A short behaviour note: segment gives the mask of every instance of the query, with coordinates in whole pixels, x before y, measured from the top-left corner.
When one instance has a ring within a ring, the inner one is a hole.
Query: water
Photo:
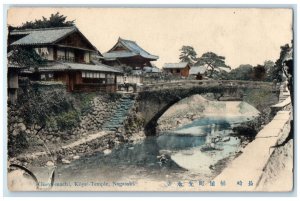
[[[195,174],[202,174],[209,175],[211,171],[209,167],[222,159],[227,157],[235,152],[238,148],[240,144],[239,139],[226,136],[231,132],[232,126],[240,123],[246,121],[248,117],[235,116],[237,117],[207,117],[196,120],[191,123],[180,128],[173,132],[162,133],[158,136],[154,137],[149,137],[137,144],[125,144],[113,149],[111,153],[106,155],[102,152],[86,157],[80,159],[75,161],[70,164],[58,167],[57,172],[57,177],[58,181],[91,181],[91,179],[97,180],[114,181],[145,178],[158,180],[173,179],[179,179],[188,175]],[[203,152],[199,149],[212,140],[207,140],[215,137],[219,135],[219,142],[215,144],[222,149],[213,151]]]

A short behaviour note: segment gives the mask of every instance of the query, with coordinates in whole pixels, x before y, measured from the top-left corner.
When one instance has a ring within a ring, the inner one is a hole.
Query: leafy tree
[[[213,74],[216,74],[217,71],[220,71],[220,67],[223,67],[231,69],[230,67],[225,64],[225,57],[221,56],[218,55],[212,52],[206,52],[208,53],[204,53],[200,58],[197,58],[197,61],[195,65],[205,65],[209,71],[208,75],[209,77],[213,77]]]
[[[266,70],[266,74],[267,72],[268,74],[275,65],[275,63],[274,62],[270,60],[266,60],[264,63],[264,66]]]
[[[279,58],[276,61],[274,66],[269,73],[268,77],[269,77],[268,79],[273,81],[274,79],[277,82],[282,82],[283,78],[283,73],[284,73],[283,69],[284,65],[284,60],[286,56],[291,50],[292,48],[288,45],[290,44],[286,44],[280,47],[280,49],[281,49]]]
[[[229,72],[228,79],[235,80],[252,80],[253,70],[253,66],[249,64],[243,64],[241,65],[237,68],[234,69]]]
[[[76,25],[74,24],[75,20],[67,21],[66,20],[67,16],[61,15],[60,14],[58,11],[56,14],[51,14],[51,15],[48,20],[47,18],[43,16],[42,19],[40,19],[33,21],[28,21],[24,23],[19,27],[14,27],[11,29],[34,29],[43,28],[62,27],[68,27]]]
[[[10,52],[8,54],[8,60],[10,64],[13,64],[18,66],[27,68],[32,67],[36,69],[38,68],[38,66],[45,64],[45,60],[39,56],[33,48],[12,47]]]
[[[294,103],[294,70],[293,51],[293,40],[292,43],[292,47],[291,47],[287,44],[283,46],[281,46],[281,49],[279,58],[275,63],[275,65],[277,69],[278,75],[276,75],[282,79],[282,73],[279,72],[283,72],[287,78],[288,85],[287,83],[291,98],[291,105],[293,109]],[[287,142],[288,144],[289,140],[294,139],[294,126],[293,117],[290,122],[290,130],[289,134],[285,140],[281,143],[277,145],[273,147],[277,147],[284,146]]]
[[[265,78],[266,74],[266,70],[264,66],[262,65],[258,65],[254,67],[253,68],[253,80],[258,81],[263,81]]]
[[[273,81],[275,79],[277,78],[274,78],[274,70],[276,73],[275,63],[273,61],[269,60],[268,60],[264,62],[264,66],[266,71],[266,81]]]
[[[194,49],[193,47],[189,46],[182,46],[181,50],[180,48],[181,53],[179,58],[181,62],[187,62],[191,65],[192,65],[196,62],[196,58],[197,54]]]

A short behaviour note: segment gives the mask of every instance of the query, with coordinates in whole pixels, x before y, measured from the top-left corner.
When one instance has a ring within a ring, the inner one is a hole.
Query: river
[[[210,179],[216,174],[216,164],[225,159],[236,156],[239,150],[241,141],[238,138],[229,136],[234,126],[251,119],[253,117],[241,116],[206,116],[196,120],[175,130],[161,133],[157,136],[149,137],[135,144],[123,144],[113,149],[111,153],[107,154],[100,152],[74,161],[69,164],[63,164],[58,167],[56,173],[56,181],[71,182],[79,181],[83,182],[98,181],[137,181],[140,179],[148,179],[160,181],[173,180],[179,180],[195,178]]]

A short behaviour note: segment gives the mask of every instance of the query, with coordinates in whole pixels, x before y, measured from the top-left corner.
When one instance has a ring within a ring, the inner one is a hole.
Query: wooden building
[[[133,70],[141,70],[146,66],[150,67],[152,66],[151,61],[156,61],[159,57],[151,54],[139,46],[135,41],[127,40],[120,38],[119,38],[116,44],[107,52],[103,54],[104,58],[104,63],[110,65],[122,67],[124,71],[126,67],[130,67]]]
[[[170,73],[176,76],[187,77],[189,76],[189,71],[191,67],[190,66],[188,63],[189,62],[181,62],[179,63],[168,63],[164,64],[163,69],[164,72],[169,73]]]
[[[67,85],[67,91],[100,91],[112,92],[116,91],[116,80],[118,75],[123,74],[119,69],[114,68],[93,60],[94,56],[102,57],[101,54],[75,26],[71,27],[46,28],[40,29],[12,30],[9,34],[9,38],[8,40],[10,44],[9,48],[17,47],[24,48],[34,48],[37,54],[46,61],[46,64],[38,67],[39,68],[29,68],[20,72],[20,75],[31,77],[31,79],[60,81]]]

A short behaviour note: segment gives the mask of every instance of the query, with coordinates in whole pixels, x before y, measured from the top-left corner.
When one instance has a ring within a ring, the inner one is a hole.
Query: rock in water
[[[224,137],[222,141],[223,142],[225,142],[230,141],[230,137]]]
[[[107,149],[102,152],[106,155],[107,155],[111,153],[111,150],[109,149]]]
[[[68,161],[70,160],[62,159],[62,163],[65,164],[70,164],[72,162]]]
[[[50,167],[54,166],[54,163],[52,161],[48,161],[46,164],[46,166]]]
[[[81,157],[77,155],[72,158],[75,160],[76,160],[80,158]]]

